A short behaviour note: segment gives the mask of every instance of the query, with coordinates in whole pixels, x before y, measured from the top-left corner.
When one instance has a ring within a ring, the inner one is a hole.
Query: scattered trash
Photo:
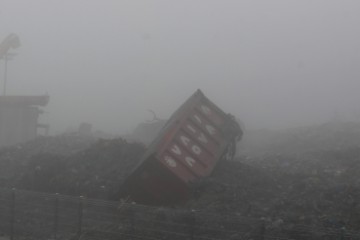
[[[192,185],[191,199],[184,204],[172,207],[179,209],[194,209],[211,213],[227,213],[238,216],[263,220],[267,231],[288,231],[288,235],[300,233],[306,235],[303,229],[294,229],[293,226],[308,225],[328,228],[359,230],[360,212],[360,182],[359,178],[360,166],[360,146],[353,141],[334,148],[332,139],[328,148],[323,141],[318,149],[315,144],[312,149],[292,151],[269,151],[264,154],[241,156],[233,161],[221,161],[214,170],[213,174]],[[123,139],[98,140],[71,135],[69,136],[43,137],[18,146],[4,148],[0,150],[0,187],[15,188],[90,197],[94,198],[118,200],[114,195],[127,175],[138,162],[146,147],[138,143],[130,143]],[[337,132],[326,134],[333,139]],[[353,130],[360,135],[355,124]],[[337,130],[340,135],[345,139],[343,132]],[[325,139],[313,134],[313,138]],[[351,138],[357,139],[353,132]],[[299,133],[299,138],[304,137]]]

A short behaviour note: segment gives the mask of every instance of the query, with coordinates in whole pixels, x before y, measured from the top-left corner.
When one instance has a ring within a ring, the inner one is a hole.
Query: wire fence
[[[152,207],[135,204],[88,199],[83,197],[73,197],[57,194],[49,194],[20,190],[0,189],[0,239],[35,239],[39,240],[46,239],[63,240],[61,239],[102,240],[128,239],[135,240],[140,239],[157,240],[162,239],[181,240],[185,239],[194,240],[218,240],[227,239],[234,240],[251,239],[255,240],[288,239],[308,239],[337,240],[360,239],[360,234],[356,232],[351,232],[341,228],[325,228],[302,225],[297,225],[289,229],[271,229],[264,220],[243,217],[232,214],[211,213],[191,210],[183,210],[159,207]]]

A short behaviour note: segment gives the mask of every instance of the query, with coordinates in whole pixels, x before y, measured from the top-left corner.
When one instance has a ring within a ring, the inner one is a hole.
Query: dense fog
[[[258,1],[250,0],[195,0],[178,1],[158,0],[144,1],[90,0],[64,1],[34,0],[30,1],[14,0],[0,0],[0,41],[11,33],[18,34],[22,46],[12,52],[18,53],[8,64],[8,74],[7,95],[50,95],[50,100],[41,121],[51,125],[50,132],[55,134],[77,126],[82,122],[92,123],[95,129],[113,133],[129,133],[138,123],[153,119],[149,109],[155,112],[158,118],[167,119],[177,107],[199,88],[214,102],[227,112],[231,113],[242,120],[248,128],[283,128],[316,124],[334,120],[351,121],[360,121],[359,95],[360,81],[360,27],[360,2],[356,0],[320,0],[306,1],[286,0]],[[4,61],[0,60],[0,87],[3,88]]]

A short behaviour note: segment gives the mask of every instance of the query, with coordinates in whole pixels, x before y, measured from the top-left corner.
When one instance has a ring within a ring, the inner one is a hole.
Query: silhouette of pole
[[[7,73],[8,69],[7,71],[8,61],[13,59],[11,58],[17,54],[13,53],[6,53],[4,56],[4,81],[3,92],[3,96],[7,95],[6,94],[7,82],[7,75],[8,75]]]
[[[7,95],[6,94],[6,90],[7,78],[7,65],[8,57],[6,53],[4,56],[4,63],[5,61],[4,66],[4,81],[3,92],[3,96]]]

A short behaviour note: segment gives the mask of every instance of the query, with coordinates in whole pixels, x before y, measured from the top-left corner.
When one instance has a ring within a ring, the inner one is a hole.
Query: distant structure
[[[41,128],[45,130],[45,134],[47,135],[49,127],[49,124],[38,124],[38,117],[44,112],[38,107],[46,106],[49,101],[49,96],[44,95],[42,96],[0,96],[0,146],[6,146],[28,141],[36,137],[38,133],[38,129]]]
[[[147,122],[138,124],[136,128],[133,131],[131,137],[132,140],[140,141],[146,145],[148,145],[154,140],[166,123],[166,120],[161,120],[157,120],[152,122]]]
[[[11,48],[13,49],[18,48],[21,44],[19,38],[16,34],[12,33],[13,34],[9,34],[0,44],[0,58],[2,58],[8,54],[8,52]]]

